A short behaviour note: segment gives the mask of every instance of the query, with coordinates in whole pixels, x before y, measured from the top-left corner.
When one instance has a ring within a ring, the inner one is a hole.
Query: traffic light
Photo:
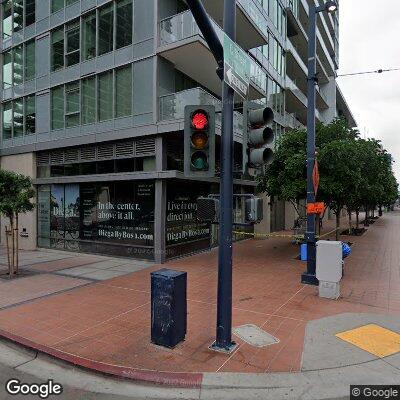
[[[243,147],[243,172],[246,173],[248,168],[259,168],[272,162],[274,151],[274,133],[271,127],[266,126],[274,121],[274,114],[272,109],[268,107],[257,108],[249,103],[245,103],[244,110],[244,124]]]
[[[184,172],[186,177],[213,177],[215,174],[215,106],[185,106],[184,137]]]
[[[212,197],[199,197],[197,200],[197,220],[202,222],[217,223],[219,220],[220,202],[218,198]]]

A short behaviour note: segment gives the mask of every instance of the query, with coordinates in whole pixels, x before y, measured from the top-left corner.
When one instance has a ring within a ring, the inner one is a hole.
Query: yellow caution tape
[[[298,240],[301,239],[305,239],[305,235],[288,235],[269,233],[258,233],[239,231],[233,231],[234,234],[246,236],[259,237],[266,237],[287,238],[294,239]],[[316,238],[320,239],[326,237],[336,232],[339,229],[335,229]]]

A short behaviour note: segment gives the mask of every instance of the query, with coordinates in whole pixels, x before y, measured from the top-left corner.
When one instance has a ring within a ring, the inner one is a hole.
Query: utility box
[[[168,269],[162,269],[151,274],[151,341],[155,344],[166,347],[172,348],[185,339],[187,328],[187,273]]]
[[[316,276],[319,281],[319,296],[324,298],[335,299],[339,298],[340,294],[340,282],[342,278],[342,243],[339,241],[321,241],[316,242]]]
[[[245,202],[245,221],[249,223],[259,223],[263,218],[263,199],[255,197],[251,197],[253,198],[246,199]]]

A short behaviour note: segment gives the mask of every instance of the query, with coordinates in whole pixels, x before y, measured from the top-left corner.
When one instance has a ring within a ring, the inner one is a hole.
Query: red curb
[[[165,385],[177,387],[194,388],[200,388],[203,380],[203,373],[186,373],[164,372],[137,369],[130,367],[118,366],[87,359],[43,345],[34,342],[28,339],[13,334],[0,329],[0,336],[29,348],[36,350],[75,365],[102,373],[132,380],[161,385]]]

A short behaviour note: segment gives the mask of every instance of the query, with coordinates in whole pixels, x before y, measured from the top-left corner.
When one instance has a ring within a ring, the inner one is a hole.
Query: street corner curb
[[[43,345],[34,342],[30,340],[0,329],[0,337],[28,348],[50,356],[54,358],[92,371],[114,376],[139,382],[148,383],[158,385],[165,385],[173,387],[188,388],[201,388],[204,374],[200,373],[168,372],[140,369],[124,366],[114,365],[84,358]]]

